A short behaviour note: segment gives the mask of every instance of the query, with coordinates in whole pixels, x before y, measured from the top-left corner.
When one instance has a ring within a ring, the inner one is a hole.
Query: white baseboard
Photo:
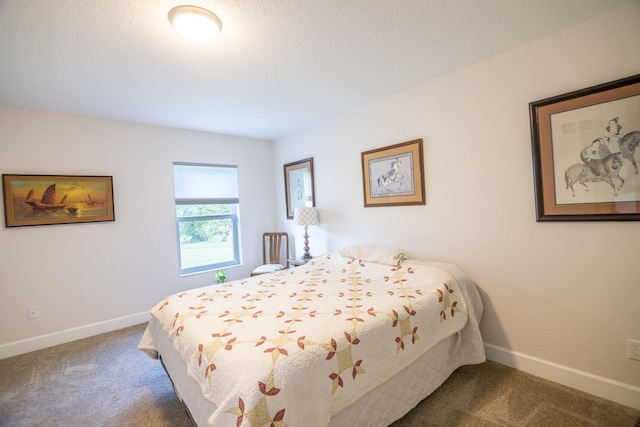
[[[143,323],[148,322],[150,317],[148,312],[144,312],[105,321],[44,335],[0,345],[0,359],[6,358],[53,346],[80,339],[116,330]]]
[[[640,387],[638,387],[589,373],[517,352],[501,347],[485,343],[484,345],[487,359],[578,390],[636,409],[640,409]]]

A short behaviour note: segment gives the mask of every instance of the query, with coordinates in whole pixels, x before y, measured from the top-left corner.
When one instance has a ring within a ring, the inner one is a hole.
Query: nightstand
[[[302,259],[287,259],[288,268],[291,268],[303,265],[305,265],[308,260],[306,261]]]

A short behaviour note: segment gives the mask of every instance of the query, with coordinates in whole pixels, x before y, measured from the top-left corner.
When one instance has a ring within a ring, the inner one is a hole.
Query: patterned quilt
[[[264,426],[327,426],[331,417],[404,368],[441,340],[461,330],[467,322],[469,313],[466,302],[454,278],[442,269],[407,260],[400,266],[381,265],[330,253],[297,268],[218,285],[209,286],[170,296],[152,309],[151,314],[160,322],[187,366],[189,374],[198,382],[205,397],[218,407],[209,420],[209,425]],[[146,336],[139,347],[153,353],[153,345]]]

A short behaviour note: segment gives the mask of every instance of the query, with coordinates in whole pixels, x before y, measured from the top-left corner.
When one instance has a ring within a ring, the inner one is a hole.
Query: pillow
[[[405,260],[410,258],[406,252],[402,249],[382,244],[362,244],[360,245],[354,245],[346,247],[338,251],[342,256],[360,259],[364,261],[377,263],[394,266],[399,266]]]

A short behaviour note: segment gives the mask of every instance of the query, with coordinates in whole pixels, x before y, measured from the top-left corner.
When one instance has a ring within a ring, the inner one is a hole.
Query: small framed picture
[[[622,79],[530,103],[530,112],[537,221],[569,221],[640,220],[640,177],[636,160],[640,138],[640,75]]]
[[[425,198],[423,154],[423,143],[421,138],[407,142],[368,151],[361,153],[362,163],[364,194],[364,207],[411,205],[426,205]]]
[[[2,174],[3,185],[6,227],[12,227],[110,221],[115,221],[112,176],[33,175],[18,175]]]
[[[287,218],[293,220],[295,209],[299,207],[315,207],[313,166],[313,158],[308,158],[284,165],[284,172]]]

